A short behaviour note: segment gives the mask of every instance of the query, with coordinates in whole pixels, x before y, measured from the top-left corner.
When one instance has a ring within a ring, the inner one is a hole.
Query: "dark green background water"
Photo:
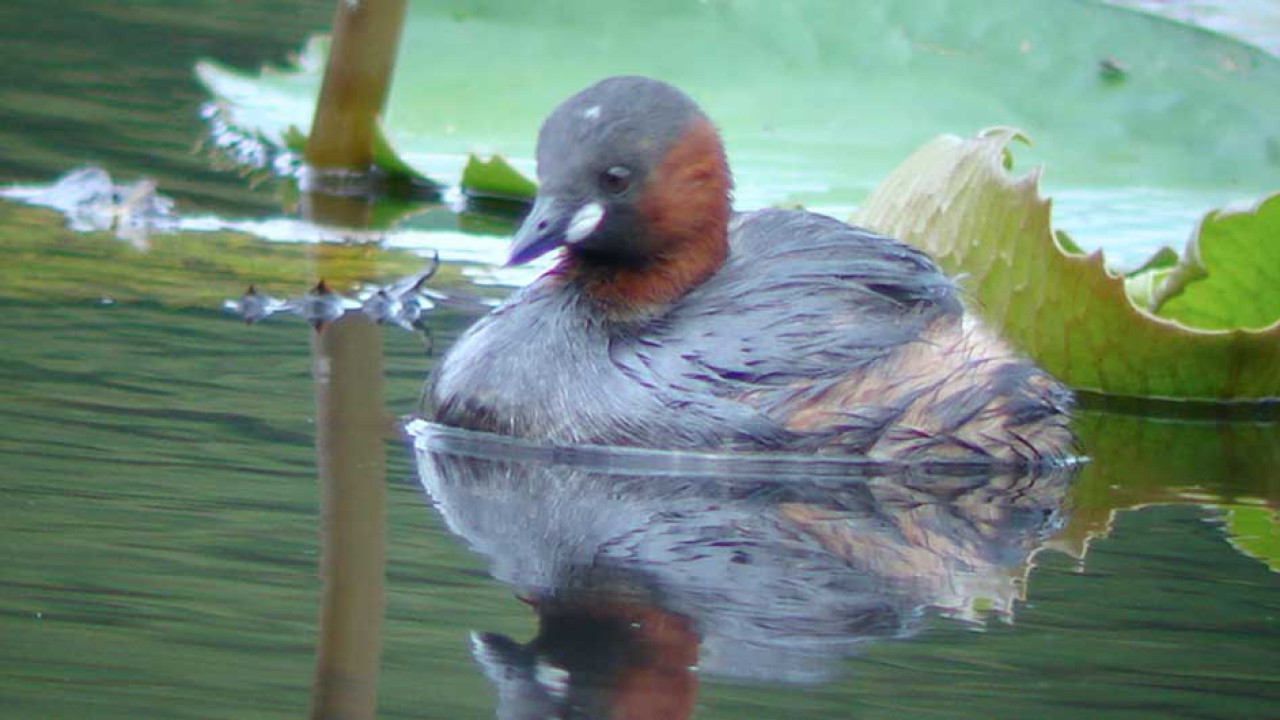
[[[111,235],[71,233],[55,212],[20,208],[0,203],[0,245],[7,287],[0,287],[0,718],[300,717],[308,707],[318,590],[310,327],[285,319],[249,328],[226,315],[212,299],[243,291],[243,275],[208,259],[151,263],[158,255],[105,252]],[[915,637],[869,644],[828,684],[800,687],[701,679],[698,718],[1105,717],[1263,718],[1280,716],[1280,575],[1229,545],[1216,502],[1280,502],[1280,432],[1265,423],[1223,428],[1090,417],[1081,425],[1096,457],[1067,499],[1073,520],[1054,547],[1078,547],[1086,532],[1095,536],[1083,560],[1053,549],[1040,553],[1012,622],[965,623],[927,612]],[[279,60],[330,20],[328,2],[43,2],[11,0],[0,7],[0,182],[46,182],[80,164],[98,163],[126,181],[149,175],[187,212],[263,218],[280,212],[279,200],[192,150],[204,132],[191,65],[203,55],[248,67]],[[409,449],[402,443],[390,447],[388,606],[379,709],[382,717],[490,717],[494,692],[471,658],[469,631],[492,631],[527,640],[536,629],[530,611],[487,573],[488,562],[451,535],[417,485]],[[390,328],[384,332],[389,410],[410,413],[432,361],[419,337]],[[435,320],[437,353],[457,332],[463,319],[445,312]],[[154,253],[173,253],[202,238],[154,239]],[[69,283],[66,267],[84,268]]]

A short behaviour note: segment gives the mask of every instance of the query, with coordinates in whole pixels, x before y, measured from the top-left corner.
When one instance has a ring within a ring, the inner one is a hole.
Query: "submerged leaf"
[[[1078,388],[1117,395],[1212,400],[1255,400],[1280,397],[1280,321],[1262,329],[1198,330],[1133,306],[1125,290],[1125,279],[1107,270],[1101,251],[1086,255],[1065,251],[1051,228],[1049,203],[1038,195],[1039,172],[1014,177],[1004,167],[1005,148],[1018,134],[1010,129],[993,129],[967,140],[949,136],[938,138],[911,156],[881,184],[853,218],[856,222],[907,241],[932,253],[949,273],[963,275],[979,312],[1012,342],[1061,379]],[[1257,294],[1278,293],[1280,286],[1253,287]]]

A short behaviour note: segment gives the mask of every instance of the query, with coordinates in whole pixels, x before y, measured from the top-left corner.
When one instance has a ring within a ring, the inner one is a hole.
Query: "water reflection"
[[[339,317],[311,334],[316,396],[316,444],[317,468],[322,492],[320,573],[323,583],[311,715],[315,720],[374,718],[376,703],[376,687],[384,601],[383,580],[385,572],[385,446],[386,416],[383,409],[383,348],[372,319],[357,312]]]
[[[481,452],[470,434],[417,422],[410,424],[422,483],[452,531],[489,559],[491,572],[536,612],[539,633],[527,643],[484,631],[473,635],[474,655],[498,691],[501,717],[604,717],[626,709],[629,717],[686,717],[692,710],[697,676],[810,684],[835,677],[844,658],[869,641],[906,637],[918,632],[927,610],[972,620],[1013,617],[1032,556],[1064,522],[1063,500],[1071,480],[1071,471],[1034,475],[960,476],[861,473],[818,467],[698,462],[693,469],[681,456],[652,456],[649,472],[637,472],[627,463],[564,457],[530,457],[514,445],[499,454]]]

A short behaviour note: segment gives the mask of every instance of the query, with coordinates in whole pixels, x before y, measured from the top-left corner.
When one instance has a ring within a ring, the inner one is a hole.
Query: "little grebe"
[[[1071,393],[966,316],[955,286],[924,253],[896,241],[815,213],[773,209],[736,214],[731,208],[731,179],[718,131],[690,98],[667,84],[641,77],[614,77],[582,90],[555,109],[541,128],[537,148],[539,190],[533,209],[513,239],[509,262],[516,265],[563,247],[559,264],[466,331],[443,359],[428,389],[433,419],[443,424],[564,444],[603,444],[675,449],[777,450],[858,455],[884,460],[1033,464],[1069,457],[1075,443],[1067,421]]]

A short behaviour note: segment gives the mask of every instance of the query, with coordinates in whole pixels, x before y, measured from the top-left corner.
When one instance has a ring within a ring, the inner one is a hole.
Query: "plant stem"
[[[305,161],[315,169],[367,172],[372,165],[375,128],[388,93],[406,10],[406,0],[338,0],[331,47],[323,82],[305,152]]]

